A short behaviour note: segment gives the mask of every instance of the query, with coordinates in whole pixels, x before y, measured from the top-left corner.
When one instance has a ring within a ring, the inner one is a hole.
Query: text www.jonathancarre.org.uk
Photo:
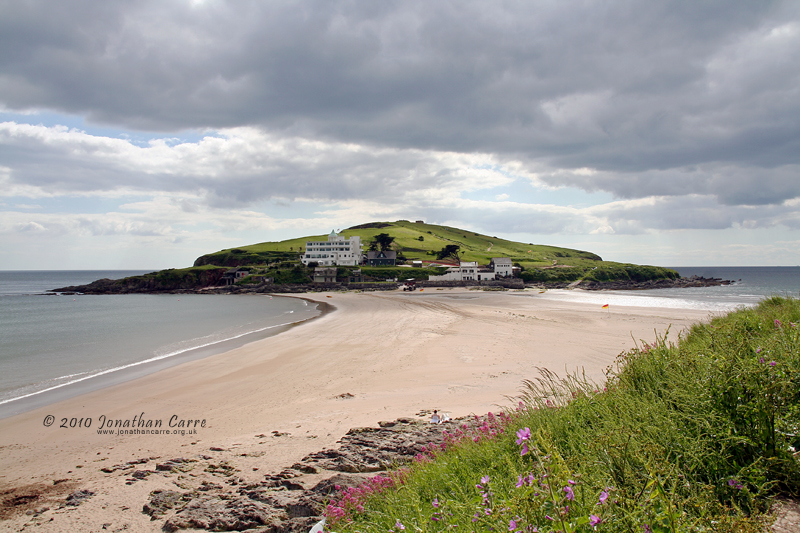
[[[196,435],[198,429],[206,428],[206,418],[192,418],[174,414],[167,418],[149,418],[142,412],[130,418],[111,418],[104,415],[97,417],[69,417],[57,418],[52,415],[47,415],[42,423],[46,427],[53,427],[59,429],[93,429],[101,435]]]

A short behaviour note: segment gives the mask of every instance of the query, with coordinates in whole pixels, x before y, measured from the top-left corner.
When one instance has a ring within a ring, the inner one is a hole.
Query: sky
[[[608,260],[669,266],[800,265],[800,2],[621,0],[486,1],[344,0],[108,0],[0,1],[0,269],[154,269],[187,267],[200,255],[229,247],[320,234],[371,221],[422,220],[514,240],[589,250]]]

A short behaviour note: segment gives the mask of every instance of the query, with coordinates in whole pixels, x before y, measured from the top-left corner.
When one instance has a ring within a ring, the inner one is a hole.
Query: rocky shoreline
[[[465,424],[471,428],[484,422],[485,416],[454,420],[435,425],[427,422],[428,412],[419,412],[421,418],[402,418],[392,421],[379,422],[379,427],[352,428],[337,443],[338,447],[309,454],[300,461],[278,472],[264,475],[261,482],[244,481],[237,463],[238,454],[235,449],[213,447],[195,456],[170,458],[144,457],[100,469],[105,475],[117,477],[120,484],[146,484],[158,481],[161,488],[150,491],[146,501],[142,501],[141,512],[150,517],[154,530],[173,532],[187,529],[215,531],[244,531],[278,533],[308,532],[321,519],[328,500],[340,489],[359,485],[367,478],[410,462],[428,446],[443,443],[446,431],[452,433]],[[34,525],[52,513],[73,510],[97,495],[93,491],[79,488],[69,480],[60,480],[69,490],[58,493],[33,493],[30,487],[3,493],[4,520],[20,514],[31,516],[29,524]],[[274,439],[289,438],[288,434],[274,431],[269,435],[255,435],[265,446],[264,453],[268,453],[269,442]],[[111,521],[103,529],[114,530],[118,526]],[[165,481],[174,488],[164,489]]]
[[[125,280],[106,279],[97,280],[87,285],[71,286],[48,290],[48,294],[76,294],[99,295],[124,294],[239,294],[254,293],[277,294],[285,293],[292,294],[324,291],[351,290],[364,290],[373,291],[396,290],[403,284],[399,282],[365,283],[354,284],[336,283],[314,284],[283,284],[263,283],[251,285],[209,286],[186,288],[160,289],[153,285],[152,280],[141,283],[120,283]],[[519,279],[493,282],[434,282],[424,281],[416,283],[418,287],[476,287],[501,290],[530,288],[549,289],[577,288],[594,291],[607,290],[644,290],[672,288],[706,287],[728,285],[736,282],[729,280],[693,276],[688,278],[649,280],[645,281],[626,281],[554,283],[524,283]]]

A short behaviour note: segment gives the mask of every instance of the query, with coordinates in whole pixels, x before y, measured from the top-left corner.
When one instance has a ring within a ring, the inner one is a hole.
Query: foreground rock
[[[482,419],[460,420],[434,425],[414,419],[402,418],[394,421],[379,423],[379,428],[353,428],[339,441],[340,447],[312,453],[282,472],[265,475],[262,482],[245,484],[236,475],[236,470],[205,456],[191,462],[191,468],[212,473],[220,479],[220,484],[201,480],[198,485],[184,490],[153,491],[141,510],[155,521],[164,521],[160,528],[170,532],[186,529],[200,529],[212,531],[259,531],[276,533],[306,532],[321,519],[327,500],[340,488],[358,485],[376,473],[408,463],[427,446],[443,443],[445,431],[453,432],[458,425],[482,423]],[[175,459],[163,464],[189,465],[189,460]]]

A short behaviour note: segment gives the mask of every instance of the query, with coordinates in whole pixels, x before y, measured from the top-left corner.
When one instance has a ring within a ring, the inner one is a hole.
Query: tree
[[[461,247],[457,245],[446,245],[436,254],[438,259],[442,260],[443,259],[451,258],[457,261],[460,261],[460,257],[459,252]]]
[[[369,248],[370,251],[376,251],[379,249],[382,251],[390,250],[395,238],[386,233],[382,233],[375,236],[374,240],[370,243]]]

